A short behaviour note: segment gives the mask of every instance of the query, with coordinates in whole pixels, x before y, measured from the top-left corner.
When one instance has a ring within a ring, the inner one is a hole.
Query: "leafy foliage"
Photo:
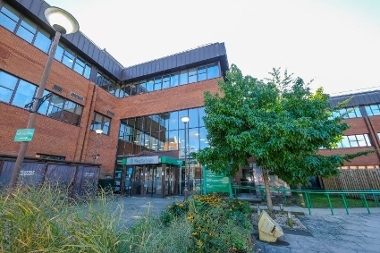
[[[226,80],[219,81],[220,94],[205,93],[205,110],[207,114],[204,120],[208,133],[210,147],[200,151],[197,155],[198,160],[212,170],[220,173],[227,172],[232,176],[238,171],[239,167],[247,165],[247,158],[253,156],[259,166],[268,169],[271,174],[275,174],[289,184],[294,185],[301,183],[307,183],[307,176],[320,176],[329,177],[339,174],[337,167],[342,166],[345,160],[349,160],[361,155],[370,153],[373,151],[366,151],[354,154],[322,156],[316,152],[322,147],[332,150],[342,138],[342,133],[350,127],[342,121],[342,117],[334,117],[332,113],[335,109],[329,103],[329,96],[320,88],[313,93],[307,84],[300,78],[294,78],[285,71],[282,76],[279,69],[274,69],[271,74],[272,78],[262,81],[249,76],[244,76],[235,64],[226,75]]]

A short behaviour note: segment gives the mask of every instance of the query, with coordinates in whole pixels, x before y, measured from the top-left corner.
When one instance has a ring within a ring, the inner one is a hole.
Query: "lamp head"
[[[44,13],[45,16],[50,25],[57,31],[63,34],[68,34],[77,32],[79,29],[79,24],[75,18],[68,12],[62,9],[57,7],[51,6],[46,9]]]
[[[102,134],[103,132],[103,130],[101,129],[97,129],[94,131],[98,134]]]
[[[183,116],[182,118],[181,116],[181,121],[184,123],[186,123],[190,121],[190,118],[187,116]]]

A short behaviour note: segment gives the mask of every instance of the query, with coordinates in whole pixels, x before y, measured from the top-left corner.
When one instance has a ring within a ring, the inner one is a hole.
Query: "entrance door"
[[[145,180],[146,194],[151,196],[154,197],[161,197],[162,189],[162,167],[158,167],[154,165],[152,166],[147,166],[146,169],[146,176]]]

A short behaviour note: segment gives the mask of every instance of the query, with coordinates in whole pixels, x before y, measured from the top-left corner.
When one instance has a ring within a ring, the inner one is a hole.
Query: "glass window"
[[[76,108],[76,104],[70,101],[66,101],[64,104],[64,108],[63,112],[62,117],[61,116],[63,122],[67,122],[71,124],[73,120],[74,113]]]
[[[201,127],[200,129],[199,127],[199,135],[200,147],[198,148],[203,149],[204,149],[204,148],[209,146],[207,138],[207,131],[205,127]]]
[[[19,13],[11,7],[7,5],[5,5],[1,8],[0,13],[0,24],[7,29],[13,32],[19,20]]]
[[[219,69],[219,67],[217,63],[212,65],[211,65],[207,67],[207,78],[210,79],[216,78],[220,76]]]
[[[75,57],[73,53],[72,53],[67,50],[65,50],[63,54],[63,56],[62,63],[70,68],[74,67],[73,66],[74,61]]]
[[[30,21],[24,18],[24,20],[22,20],[20,25],[16,33],[19,36],[30,43],[33,41],[34,36],[36,32],[36,25],[34,24]]]
[[[179,78],[180,79],[179,81],[179,85],[183,85],[188,83],[188,75],[187,71],[181,71]]]
[[[155,78],[154,86],[154,90],[157,91],[157,90],[161,90],[162,82],[162,81],[161,77],[156,77],[158,78]]]
[[[201,67],[199,68],[198,69],[198,81],[202,81],[207,79],[207,71],[206,67]]]
[[[166,89],[170,87],[170,76],[164,76],[162,82],[162,89]]]
[[[47,115],[47,111],[50,101],[50,99],[45,100],[43,103],[42,103],[37,111],[39,113],[43,115]],[[50,93],[48,90],[44,90],[43,95],[41,96],[45,96]]]
[[[46,32],[42,31],[38,31],[37,34],[36,39],[35,37],[34,45],[41,50],[46,53],[48,53],[50,47],[51,41],[48,34]]]
[[[362,134],[364,135],[356,135],[357,141],[358,142],[358,146],[362,147],[369,146],[370,146],[370,141],[369,143],[368,135],[366,134]],[[364,137],[367,136],[367,138]]]
[[[83,75],[85,78],[89,78],[90,76],[91,71],[91,67],[87,64],[86,63],[85,69]]]
[[[12,104],[13,105],[23,108],[24,108],[26,104],[30,103],[32,100],[36,90],[36,86],[23,80],[21,80],[18,85],[17,90],[13,99]]]
[[[2,101],[8,103],[9,103],[18,80],[18,78],[4,72],[0,71],[0,101]]]
[[[182,121],[182,117],[187,117],[189,116],[188,111],[187,109],[185,110],[178,111],[178,117],[179,129],[184,129],[184,123]],[[190,117],[190,121],[192,120]],[[188,122],[187,124],[189,124]],[[188,128],[188,125],[187,126]]]
[[[189,109],[189,115],[190,119],[189,124],[189,128],[199,127],[198,112],[198,108],[192,108],[194,109]]]
[[[172,74],[170,80],[170,85],[171,87],[175,87],[178,86],[179,80],[179,76],[177,72],[176,74]]]
[[[76,104],[76,107],[74,115],[72,124],[78,126],[80,125],[82,112],[83,110],[83,106]]]
[[[379,115],[380,115],[380,106],[378,104],[374,104],[376,105],[365,106],[366,111],[368,116]]]
[[[169,118],[167,130],[178,130],[178,111],[174,111],[176,112],[171,112]]]
[[[139,85],[141,89],[141,93],[145,93],[148,92],[147,89],[147,85],[145,81],[144,81],[139,84]]]
[[[174,131],[169,131],[168,141],[166,150],[178,150],[178,143],[179,139],[178,138],[178,130]]]
[[[188,134],[189,138],[188,137],[189,148],[189,152],[198,152],[199,150],[199,131],[198,133],[199,128],[193,128],[188,130]]]
[[[188,78],[189,76],[188,83],[198,82],[197,81],[197,73],[196,69],[193,69],[189,70]]]
[[[205,107],[201,107],[200,109],[199,107],[199,125],[200,127],[204,126],[204,122],[203,117],[207,116],[206,115],[204,108]]]
[[[111,120],[110,118],[104,117],[103,126],[102,131],[103,129],[103,134],[108,135],[109,135],[110,126]]]
[[[55,59],[61,62],[62,60],[63,55],[64,51],[64,48],[60,45],[58,45],[56,49],[55,55]]]
[[[146,84],[146,87],[148,92],[152,92],[154,89],[154,84],[153,80],[148,80]]]
[[[358,147],[359,145],[355,135],[350,135],[352,136],[348,136],[348,139],[351,147]]]
[[[49,108],[48,109],[47,116],[60,120],[61,119],[61,115],[63,111],[63,107],[64,103],[65,102],[63,98],[57,95],[53,94],[50,100]]]
[[[81,75],[83,74],[85,68],[85,64],[86,65],[84,61],[79,58],[76,58],[74,66],[74,71],[75,71]]]

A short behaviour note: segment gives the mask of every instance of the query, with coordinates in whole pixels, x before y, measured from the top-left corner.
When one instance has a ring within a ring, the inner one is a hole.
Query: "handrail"
[[[380,206],[379,200],[380,194],[380,190],[369,189],[365,190],[321,190],[295,189],[291,189],[283,187],[270,187],[270,191],[281,193],[284,198],[285,203],[287,203],[287,193],[294,193],[303,194],[309,214],[311,214],[311,210],[312,206],[310,194],[324,194],[327,198],[330,210],[332,215],[334,215],[333,207],[331,201],[330,195],[341,195],[342,199],[347,215],[349,214],[349,208],[347,198],[347,194],[354,194],[359,195],[363,205],[367,210],[370,215],[370,210],[367,199],[368,194],[375,200],[376,206]],[[238,189],[242,189],[255,190],[255,191],[259,190],[261,193],[262,201],[266,201],[265,187],[261,186],[255,186],[257,187],[250,186],[232,185],[235,195]]]

